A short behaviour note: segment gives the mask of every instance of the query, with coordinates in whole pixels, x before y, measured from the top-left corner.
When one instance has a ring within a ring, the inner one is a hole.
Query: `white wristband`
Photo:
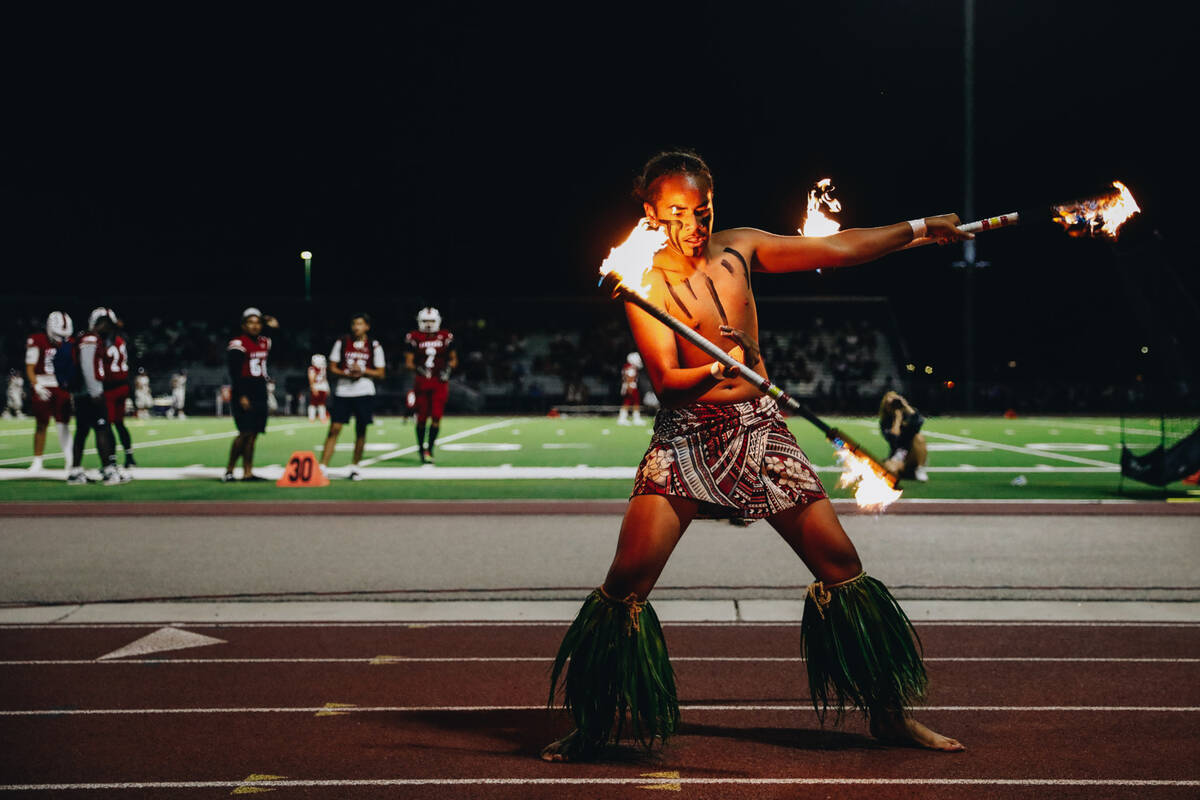
[[[721,362],[715,361],[710,365],[710,374],[715,378],[719,380],[722,378],[724,368]]]
[[[925,238],[927,234],[927,228],[924,218],[909,220],[908,223],[912,229],[913,233],[913,240]]]

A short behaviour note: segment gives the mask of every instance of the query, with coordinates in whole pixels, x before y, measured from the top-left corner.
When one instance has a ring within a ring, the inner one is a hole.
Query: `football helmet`
[[[62,342],[73,334],[73,322],[70,316],[62,311],[53,311],[48,315],[45,326],[48,337],[55,342]]]
[[[244,320],[252,316],[257,316],[262,318],[263,314],[257,307],[247,307],[242,313],[242,319]]]
[[[111,308],[103,307],[95,307],[89,315],[88,326],[89,329],[94,329],[97,323],[103,318],[108,318],[114,326],[118,324],[119,320],[116,314]]]
[[[627,358],[627,362],[639,370],[643,369],[644,365],[641,357],[639,353],[635,351],[628,354]]]
[[[442,319],[440,313],[436,308],[430,307],[425,307],[420,310],[417,315],[418,328],[421,332],[430,333],[439,332]]]
[[[321,354],[314,354],[311,359],[311,366],[323,369],[327,364],[326,357]]]

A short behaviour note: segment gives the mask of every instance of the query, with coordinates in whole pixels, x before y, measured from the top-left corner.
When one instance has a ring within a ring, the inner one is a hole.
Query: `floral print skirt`
[[[680,409],[663,409],[658,412],[650,445],[639,466],[632,495],[652,494],[683,497],[701,502],[698,518],[767,518],[791,507],[804,505],[827,497],[816,472],[787,427],[775,400],[766,395],[756,400],[733,404],[696,403]]]

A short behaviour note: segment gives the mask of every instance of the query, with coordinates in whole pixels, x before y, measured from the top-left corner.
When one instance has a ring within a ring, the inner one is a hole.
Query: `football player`
[[[179,419],[186,419],[186,415],[184,412],[186,393],[187,377],[187,373],[186,369],[180,369],[179,372],[172,375],[170,381],[170,385],[172,393],[172,404],[169,410],[168,416]]]
[[[232,443],[226,470],[222,478],[223,482],[235,481],[234,470],[239,458],[243,461],[243,481],[266,481],[253,473],[253,460],[256,437],[266,431],[268,414],[267,395],[267,362],[271,344],[270,338],[262,334],[263,325],[277,330],[279,323],[275,318],[263,314],[257,307],[245,308],[242,315],[241,334],[230,340],[227,346],[227,363],[231,380],[231,405],[238,434]]]
[[[112,331],[109,338],[104,340],[105,354],[104,396],[108,421],[121,444],[125,454],[124,465],[126,469],[136,466],[130,434],[125,424],[126,402],[130,393],[130,373],[127,343],[119,331],[123,324],[111,308],[96,308],[91,313],[89,320],[89,328],[95,328],[93,321],[106,314],[112,322]]]
[[[620,393],[622,398],[618,421],[618,425],[630,425],[630,412],[632,412],[632,424],[640,426],[645,424],[640,414],[640,398],[638,386],[638,376],[643,364],[640,354],[636,351],[628,354],[626,362],[622,369]]]
[[[150,411],[153,406],[153,396],[151,390],[149,377],[146,373],[144,367],[139,367],[134,383],[135,405],[139,419],[149,419]]]
[[[310,390],[308,409],[308,417],[310,422],[318,419],[323,423],[327,417],[327,404],[330,388],[328,380],[327,360],[323,354],[314,354],[311,359],[311,363],[308,369],[308,378]]]
[[[74,334],[73,323],[69,315],[62,311],[53,311],[48,315],[44,332],[33,333],[26,341],[26,377],[31,388],[31,406],[35,418],[34,455],[29,471],[41,471],[47,430],[51,416],[55,419],[57,436],[63,455],[66,469],[69,473],[72,465],[72,450],[69,423],[71,415],[71,397],[68,387],[60,386],[54,370],[53,360],[58,348]]]
[[[449,391],[449,378],[452,370],[457,367],[457,354],[453,348],[454,334],[441,328],[442,319],[438,309],[426,306],[417,313],[418,329],[406,335],[405,367],[414,373],[412,390],[415,395],[416,422],[416,435],[422,463],[434,463],[433,450]],[[428,440],[424,437],[429,419]]]
[[[358,468],[365,445],[367,429],[373,421],[373,405],[376,392],[375,381],[384,379],[386,372],[386,364],[383,350],[378,340],[369,337],[372,322],[368,314],[355,314],[350,321],[350,334],[335,341],[329,356],[329,371],[339,378],[335,387],[331,423],[324,446],[321,461],[322,468],[329,466],[342,427],[348,422],[351,415],[355,416],[356,436],[349,476],[353,480],[360,480],[362,476]]]
[[[74,336],[75,362],[79,377],[77,385],[72,387],[73,399],[77,420],[73,444],[72,466],[67,479],[68,485],[82,485],[88,482],[82,465],[84,449],[89,432],[95,431],[96,446],[102,464],[102,480],[105,485],[113,485],[126,482],[131,478],[117,469],[114,436],[108,417],[108,410],[104,393],[107,368],[107,349],[116,331],[116,325],[109,309],[100,306],[89,315],[88,329]]]

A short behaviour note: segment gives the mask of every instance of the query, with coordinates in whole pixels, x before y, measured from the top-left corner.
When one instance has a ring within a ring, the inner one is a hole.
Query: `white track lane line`
[[[203,788],[224,789],[335,788],[373,788],[435,786],[456,787],[518,786],[596,786],[679,787],[683,785],[710,786],[993,786],[1068,787],[1200,787],[1198,780],[1134,779],[1003,778],[889,778],[795,777],[757,778],[643,777],[474,778],[299,779],[182,781],[34,784],[0,784],[0,791],[49,791],[178,790]]]
[[[410,628],[415,629],[449,627],[545,627],[563,630],[569,626],[570,621],[541,620],[537,621],[505,620],[493,621],[464,620],[424,621],[417,620],[395,621],[284,621],[254,622],[186,621],[165,618],[155,622],[88,622],[0,623],[0,630],[128,629],[160,628],[165,625],[210,629],[235,628],[340,628]],[[919,620],[913,624],[919,627],[1133,627],[1142,628],[1200,628],[1200,622],[1180,621],[1099,620],[1095,621],[1071,620]],[[662,626],[673,629],[687,627],[784,627],[797,630],[800,623],[785,621],[667,621]]]
[[[311,714],[328,711],[326,706],[312,707],[214,707],[75,709],[24,709],[0,710],[0,717],[97,716],[241,714]],[[916,706],[920,712],[1006,712],[1029,713],[1058,712],[1186,713],[1200,712],[1200,706]],[[546,711],[547,705],[531,705],[427,706],[352,706],[340,707],[336,710],[342,714],[383,713],[468,713],[538,711]],[[732,712],[814,712],[812,704],[752,704],[730,705],[694,704],[680,703],[680,709],[684,711],[725,713]]]
[[[0,660],[0,666],[109,666],[125,664],[137,665],[266,664],[362,664],[384,666],[393,664],[426,663],[519,663],[538,662],[553,663],[553,656],[477,657],[426,657],[379,656],[351,658],[324,657],[316,658],[291,657],[237,658],[116,659],[110,660],[86,659]],[[1084,663],[1193,664],[1200,663],[1200,658],[1133,657],[924,657],[923,662],[984,663]],[[671,658],[673,663],[691,662],[716,663],[802,663],[804,658],[768,656],[761,657],[684,656]]]
[[[502,427],[509,427],[520,420],[514,419],[508,419],[483,425],[443,437],[439,437],[438,442],[442,444],[470,436],[475,434]],[[377,463],[417,452],[417,446],[413,445],[408,447],[389,452],[379,456],[360,461],[360,467],[366,467]]]

